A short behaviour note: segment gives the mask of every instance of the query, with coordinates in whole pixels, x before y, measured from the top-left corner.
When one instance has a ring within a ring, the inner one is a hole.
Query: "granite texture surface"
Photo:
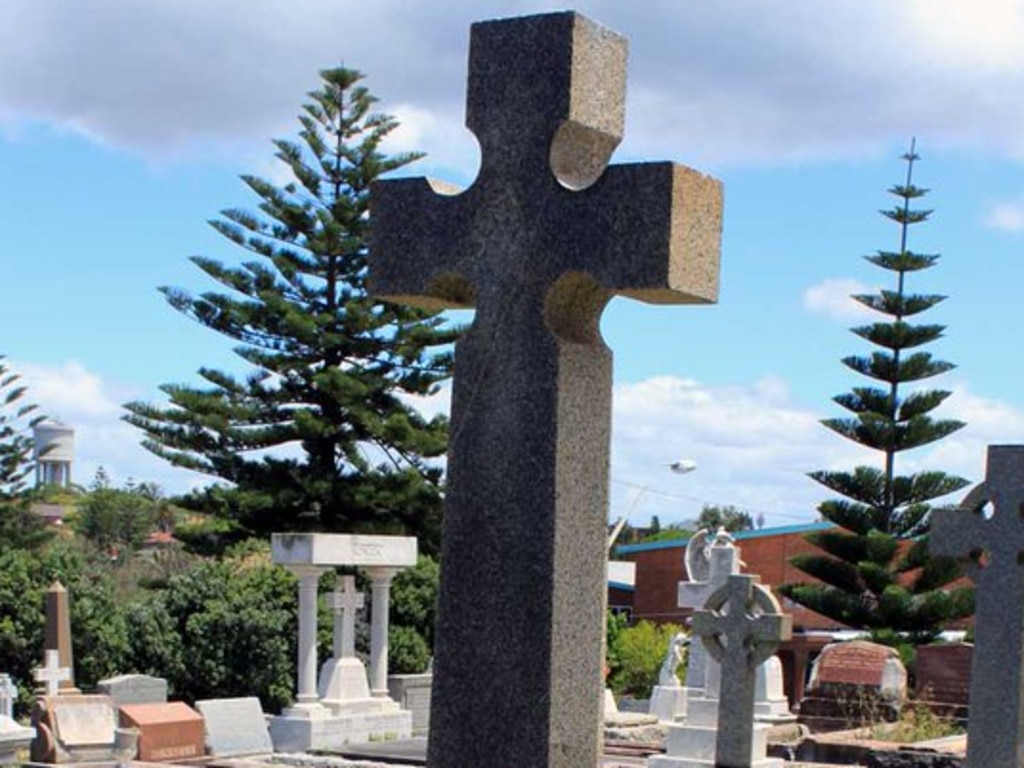
[[[622,132],[626,49],[625,39],[572,12],[477,23],[471,33],[467,123],[481,144],[481,170],[473,185],[460,195],[421,179],[381,181],[372,189],[371,289],[384,298],[428,307],[475,306],[475,323],[457,345],[450,443],[428,764],[440,768],[596,766],[600,754],[607,507],[612,361],[599,333],[600,312],[615,293],[659,303],[710,303],[717,294],[722,195],[720,183],[672,163],[605,166]]]
[[[1024,582],[1024,571],[1021,566],[1024,543],[1024,445],[991,445],[988,450],[985,482],[970,492],[959,508],[940,509],[933,512],[929,547],[932,554],[954,555],[963,558],[968,564],[967,572],[975,583],[975,647],[972,660],[967,759],[968,768],[1024,765]],[[984,568],[977,561],[983,552],[985,559]]]

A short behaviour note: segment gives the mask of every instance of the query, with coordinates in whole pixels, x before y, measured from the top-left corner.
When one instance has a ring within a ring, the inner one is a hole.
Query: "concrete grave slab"
[[[31,748],[31,757],[34,762],[62,763],[73,762],[89,762],[133,759],[136,753],[137,732],[119,727],[116,709],[111,697],[103,695],[58,695],[38,697],[33,707],[32,724],[37,732]]]
[[[167,680],[153,676],[138,674],[126,674],[100,680],[97,684],[97,692],[111,696],[116,706],[131,704],[163,703],[167,701],[168,691],[168,685]]]
[[[274,751],[267,724],[259,699],[255,697],[242,697],[202,700],[196,702],[196,708],[204,720],[204,736],[206,751],[210,756],[223,757],[270,753]]]

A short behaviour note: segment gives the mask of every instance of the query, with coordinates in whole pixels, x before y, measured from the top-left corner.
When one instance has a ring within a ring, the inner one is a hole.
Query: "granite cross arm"
[[[929,550],[932,555],[949,555],[963,559],[975,586],[975,645],[972,662],[968,732],[967,767],[980,768],[999,765],[1024,767],[1024,582],[1024,445],[993,445],[988,448],[986,481],[972,490],[958,508],[937,509],[932,514]]]

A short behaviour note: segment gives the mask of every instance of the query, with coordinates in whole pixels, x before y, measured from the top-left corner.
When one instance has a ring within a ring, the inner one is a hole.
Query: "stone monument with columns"
[[[387,684],[388,620],[391,581],[399,570],[416,564],[417,546],[415,538],[408,537],[329,534],[280,534],[272,535],[272,560],[294,573],[299,579],[299,640],[296,702],[270,721],[270,731],[275,750],[291,752],[333,747],[378,738],[402,738],[412,735],[412,717],[389,697]],[[316,648],[318,583],[321,575],[339,566],[361,567],[370,578],[372,594],[370,667],[369,678],[354,650],[354,613],[363,605],[362,594],[356,594],[353,577],[341,577],[329,600],[334,617],[333,656],[322,667],[318,681]]]

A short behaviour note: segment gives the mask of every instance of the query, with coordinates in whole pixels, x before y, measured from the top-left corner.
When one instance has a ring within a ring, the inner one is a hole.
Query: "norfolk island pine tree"
[[[881,385],[859,386],[833,399],[852,415],[822,421],[832,431],[882,454],[882,467],[858,466],[851,471],[817,471],[809,476],[844,498],[827,500],[818,507],[821,517],[838,527],[809,534],[805,537],[822,552],[793,557],[792,564],[819,582],[781,585],[780,593],[807,608],[852,628],[904,635],[916,644],[932,639],[947,623],[973,614],[973,588],[955,583],[964,574],[954,558],[930,556],[926,546],[932,500],[954,493],[968,484],[965,479],[934,470],[899,476],[896,471],[897,454],[938,441],[965,426],[960,421],[934,418],[929,414],[951,395],[949,391],[918,388],[908,394],[903,385],[936,376],[954,367],[916,348],[941,338],[945,326],[907,322],[942,301],[944,296],[909,293],[906,285],[908,275],[936,266],[939,255],[915,253],[908,248],[909,228],[927,220],[932,212],[910,207],[928,191],[913,185],[913,167],[918,158],[913,141],[909,152],[902,156],[907,168],[905,181],[888,190],[899,202],[881,213],[899,227],[899,251],[880,251],[864,258],[895,276],[895,289],[852,297],[865,306],[889,318],[853,328],[854,333],[878,348],[869,355],[844,357],[845,366]]]
[[[368,295],[366,281],[371,182],[420,158],[418,153],[383,155],[380,145],[397,126],[395,119],[372,111],[375,100],[354,70],[339,67],[321,72],[321,85],[304,104],[297,141],[276,140],[276,157],[288,167],[294,180],[280,187],[254,176],[241,177],[259,199],[257,212],[229,208],[210,224],[250,257],[234,267],[200,256],[191,260],[226,291],[194,295],[177,288],[161,288],[168,302],[188,317],[240,343],[234,350],[253,370],[242,379],[208,366],[198,372],[209,386],[163,385],[170,405],[128,402],[126,420],[145,432],[144,447],[175,465],[196,470],[231,484],[215,484],[184,499],[185,506],[218,516],[228,528],[221,542],[283,530],[407,533],[420,536],[427,552],[435,547],[440,527],[442,470],[435,460],[447,449],[447,420],[442,415],[427,419],[409,404],[409,398],[432,394],[451,373],[451,344],[458,333],[438,314],[380,301]]]

